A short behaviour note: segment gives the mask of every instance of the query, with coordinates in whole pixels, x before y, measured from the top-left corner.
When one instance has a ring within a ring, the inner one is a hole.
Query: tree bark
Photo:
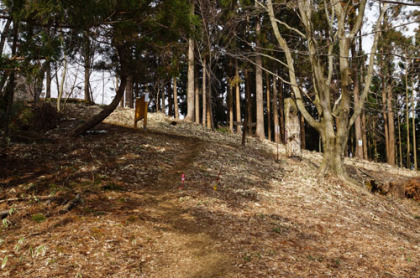
[[[199,105],[200,107],[199,100],[199,90],[198,86],[195,86],[195,123],[199,124],[200,122],[200,112]],[[198,78],[195,79],[195,84],[198,84]]]
[[[415,108],[414,93],[414,81],[415,80],[411,79],[412,85],[411,106],[412,104],[412,127],[413,145],[414,163],[414,170],[417,171],[418,169],[417,155],[416,136],[416,126],[415,122],[416,116]]]
[[[203,91],[202,106],[203,111],[202,116],[202,123],[204,127],[206,127],[207,113],[207,95],[206,82],[207,84],[206,77],[207,76],[206,69],[206,57],[203,58],[202,79],[202,93]]]
[[[242,122],[241,114],[241,110],[240,87],[240,81],[239,72],[238,61],[236,58],[235,63],[235,82],[236,104],[236,121],[238,122]],[[241,132],[240,131],[240,127],[238,125],[237,127],[237,133]]]
[[[363,157],[366,161],[367,160],[369,159],[368,152],[368,145],[367,134],[366,117],[364,109],[362,112],[362,129],[363,147]]]
[[[4,134],[3,132],[3,141],[6,142],[6,146],[8,145],[7,140],[10,134],[10,126],[9,126],[11,118],[13,103],[14,99],[15,83],[16,76],[15,75],[15,71],[12,71],[9,75],[9,81],[7,86],[6,87],[6,94],[4,98],[5,102],[5,108],[6,106],[3,125]],[[18,25],[16,21],[14,19],[13,24],[13,39],[11,53],[12,51],[12,56],[15,56],[17,52],[18,32]]]
[[[173,77],[173,89],[174,107],[174,115],[175,119],[179,119],[179,114],[178,99],[177,90],[178,92],[177,85],[177,78],[175,77]]]
[[[49,61],[47,61],[46,78],[46,98],[51,98],[51,84],[52,80],[51,71],[51,62]]]
[[[401,130],[401,125],[400,120],[399,113],[397,113],[398,128],[398,132],[399,152],[399,164],[402,169],[403,166],[403,160],[402,147]]]
[[[351,48],[352,62],[353,80],[354,84],[353,85],[353,89],[354,103],[358,103],[359,101],[359,91],[360,93],[359,84],[359,76],[358,65],[356,55],[356,51],[355,44],[353,44]],[[355,124],[356,150],[355,154],[357,158],[362,159],[363,159],[363,148],[362,129],[361,118],[359,115],[356,119]]]
[[[67,73],[67,58],[68,57],[64,56],[64,66],[62,76],[62,78],[60,82],[58,94],[57,101],[57,111],[60,112],[61,110],[61,100],[64,93],[64,88],[65,80]]]
[[[409,64],[407,59],[406,64],[405,76],[406,90],[406,133],[407,151],[406,162],[406,166],[409,170],[411,168],[410,149],[410,132],[409,109],[409,103],[408,84],[408,70]]]
[[[168,116],[172,117],[173,115],[174,117],[174,111],[173,107],[174,103],[173,94],[171,86],[171,79],[169,79],[167,88],[168,102]]]
[[[34,83],[34,103],[38,103],[42,92],[43,87],[43,83],[45,75],[45,70],[46,64],[42,65],[43,64],[39,63],[39,71],[35,78]],[[45,63],[47,63],[46,61]]]
[[[305,121],[304,117],[300,114],[300,130],[301,144],[301,148],[302,150],[306,149],[306,140],[305,125]]]
[[[209,74],[207,80],[208,81],[207,98],[208,96],[207,105],[208,105],[207,112],[207,127],[213,131],[215,126],[214,123],[213,111],[212,92],[211,79]]]
[[[188,121],[192,122],[194,119],[194,107],[195,103],[194,98],[194,42],[193,38],[189,38],[188,41],[188,71],[187,92],[187,114],[185,118],[186,121]],[[191,6],[191,12],[190,10],[191,15],[194,15],[194,3],[192,3]]]
[[[387,100],[387,106],[388,112],[387,110],[388,116],[387,114],[388,124],[388,131],[389,147],[388,152],[389,150],[388,157],[388,164],[393,165],[395,165],[395,125],[394,121],[393,100],[393,93],[392,86],[390,83],[387,89],[388,93]]]
[[[6,44],[7,37],[9,33],[10,27],[12,23],[12,19],[10,18],[8,18],[5,24],[1,33],[0,44],[0,52],[1,56],[3,53],[5,42]]]
[[[90,103],[92,102],[90,90],[89,91],[90,85],[90,78],[91,70],[90,72],[91,64],[91,55],[90,39],[88,33],[86,32],[88,31],[84,32],[84,41],[85,39],[84,48],[84,75],[85,73],[84,80],[84,98],[86,102]]]
[[[249,76],[249,73],[247,69],[246,68],[244,72],[246,83],[245,89],[246,91],[246,100],[247,118],[247,123],[252,123],[252,109],[251,92]],[[248,124],[248,134],[252,135],[252,126]]]
[[[269,75],[267,72],[266,77],[266,86],[267,86],[266,90],[267,94],[266,98],[267,106],[267,118],[268,140],[271,141],[272,141],[271,127],[271,108],[270,101],[271,103],[270,92],[270,88]]]
[[[125,107],[134,108],[133,91],[133,81],[132,76],[131,74],[127,76],[126,86],[125,93]]]
[[[275,143],[280,143],[280,131],[279,120],[278,105],[277,94],[278,96],[277,89],[277,77],[275,76],[273,76],[273,93],[272,97],[273,111],[274,127],[275,137]]]
[[[279,96],[278,95],[279,103],[279,109],[280,107],[279,116],[280,134],[280,142],[284,144],[285,144],[285,125],[284,108],[284,104],[283,85],[282,83],[279,79],[279,84],[278,88]]]
[[[263,89],[262,66],[262,61],[261,56],[257,52],[256,56],[256,113],[256,136],[261,139],[265,139],[264,120],[264,112],[263,93]],[[256,43],[257,51],[259,51],[260,47],[260,43],[259,38],[261,35],[261,27],[260,18],[261,17],[257,16],[256,31],[256,38],[257,36]],[[257,2],[255,5],[257,6]]]
[[[229,129],[232,134],[234,132],[233,115],[233,86],[232,81],[230,78],[228,81],[228,101],[229,119]],[[238,129],[239,131],[239,128]]]

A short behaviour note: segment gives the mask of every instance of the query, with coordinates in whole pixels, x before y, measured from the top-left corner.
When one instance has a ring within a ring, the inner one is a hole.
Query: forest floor
[[[14,213],[3,220],[0,230],[0,277],[420,277],[420,205],[418,201],[374,194],[365,189],[332,177],[319,177],[320,154],[305,152],[302,159],[287,159],[281,146],[279,161],[275,162],[276,144],[249,138],[245,147],[241,146],[241,135],[209,131],[199,125],[172,120],[160,114],[149,114],[148,130],[131,128],[133,110],[119,109],[92,132],[76,139],[65,137],[69,131],[99,109],[95,106],[68,105],[58,127],[45,133],[27,132],[16,137],[5,158],[0,158],[0,211],[12,209]],[[347,161],[348,171],[362,182],[369,175],[386,182],[404,182],[420,173],[352,159]],[[185,185],[181,181],[181,174],[185,174]]]

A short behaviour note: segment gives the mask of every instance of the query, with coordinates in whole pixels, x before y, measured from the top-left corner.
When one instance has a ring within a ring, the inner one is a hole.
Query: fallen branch
[[[41,200],[48,200],[56,198],[55,196],[30,196],[32,197],[20,198],[12,198],[8,199],[0,200],[0,203],[9,202],[27,201],[32,200],[38,201]]]
[[[10,211],[8,210],[4,210],[6,211],[0,211],[0,219],[3,219],[10,215]]]
[[[75,198],[68,203],[62,208],[59,211],[60,214],[64,214],[70,211],[71,209],[75,207],[75,205],[81,201],[81,195],[82,194],[78,193]]]

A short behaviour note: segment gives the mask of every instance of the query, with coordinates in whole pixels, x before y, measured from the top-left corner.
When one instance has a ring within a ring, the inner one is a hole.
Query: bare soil
[[[58,127],[45,133],[19,135],[23,139],[12,144],[5,158],[0,158],[0,211],[13,209],[14,213],[1,223],[0,242],[0,277],[420,277],[420,205],[417,201],[370,193],[365,189],[331,177],[321,177],[318,173],[320,154],[305,152],[301,160],[287,159],[280,145],[280,161],[275,161],[276,145],[249,137],[246,147],[240,146],[241,136],[219,132],[211,132],[197,125],[180,121],[175,125],[161,114],[150,114],[148,131],[131,128],[133,111],[129,109],[119,109],[93,132],[77,139],[66,138],[67,132],[98,110],[95,106],[69,105]],[[414,172],[364,161],[348,160],[349,172],[361,181],[371,175],[383,180],[403,182],[419,175]],[[67,214],[61,210],[78,195],[82,198]],[[183,173],[186,179],[184,185],[180,182]]]

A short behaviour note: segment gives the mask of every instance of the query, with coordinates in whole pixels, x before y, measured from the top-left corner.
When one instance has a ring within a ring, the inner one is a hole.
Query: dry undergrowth
[[[321,158],[319,154],[305,152],[302,161],[286,159],[282,148],[279,162],[274,161],[274,144],[249,138],[245,148],[240,146],[241,136],[206,130],[200,126],[179,121],[175,126],[163,114],[150,114],[148,132],[132,129],[132,109],[119,109],[92,133],[75,140],[63,136],[82,119],[98,111],[96,106],[71,105],[67,108],[68,114],[55,129],[44,136],[50,139],[44,143],[14,143],[0,166],[1,200],[22,197],[52,195],[53,199],[0,202],[0,211],[13,208],[17,211],[7,218],[0,235],[0,263],[7,259],[0,273],[0,277],[419,277],[420,269],[420,207],[418,202],[373,194],[333,178],[320,178],[317,169]],[[407,179],[419,174],[382,165],[348,159],[348,165],[360,171],[372,173],[386,170],[385,179]],[[79,193],[83,200],[67,213],[59,213],[60,209]],[[181,173],[186,175],[185,186],[181,189]]]

